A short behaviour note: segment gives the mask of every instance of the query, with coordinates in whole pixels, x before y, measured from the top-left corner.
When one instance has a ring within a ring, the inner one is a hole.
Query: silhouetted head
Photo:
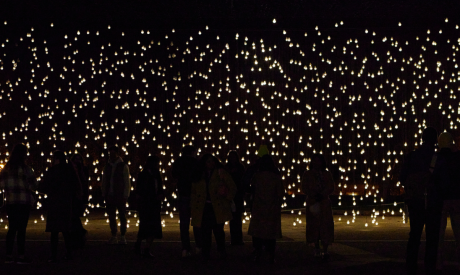
[[[436,129],[432,127],[428,127],[426,128],[425,128],[422,134],[422,138],[423,144],[430,145],[434,146],[437,142],[438,135]]]
[[[55,165],[68,163],[66,161],[66,157],[63,151],[56,150],[58,151],[54,151],[53,156],[53,164]]]
[[[233,150],[229,152],[227,158],[227,164],[229,164],[233,166],[238,165],[236,164],[240,163],[239,156],[237,152],[238,151]]]
[[[28,152],[27,146],[21,143],[15,145],[11,153],[8,161],[5,168],[11,168],[16,169],[19,167],[25,166],[25,162],[27,157],[27,150]]]
[[[157,171],[159,170],[159,166],[160,160],[158,156],[149,156],[146,161],[145,168],[151,170],[153,173],[153,171]]]
[[[279,171],[270,155],[265,155],[260,158],[258,163],[259,167],[259,171],[266,171],[276,173],[277,173],[278,175]]]
[[[250,166],[251,165],[258,165],[258,160],[259,162],[260,158],[258,155],[253,155],[251,154],[248,158]]]
[[[187,145],[183,147],[181,153],[182,151],[182,155],[187,156],[192,156],[192,158],[195,154],[196,148],[194,146],[190,145]]]
[[[312,157],[310,165],[310,169],[321,171],[325,171],[327,167],[327,164],[325,159],[323,155],[321,154],[314,154]]]
[[[444,132],[440,134],[438,138],[438,145],[440,149],[453,149],[454,145],[454,140],[452,135],[448,132]]]
[[[203,172],[207,170],[208,171],[219,168],[222,168],[223,166],[217,158],[212,155],[208,153],[206,154],[204,154],[200,160],[200,167],[202,171]]]
[[[72,162],[78,165],[84,165],[84,160],[82,155],[80,154],[74,154],[71,159]]]
[[[112,161],[110,162],[115,162],[119,157],[119,148],[116,146],[112,146],[108,148],[109,158]]]

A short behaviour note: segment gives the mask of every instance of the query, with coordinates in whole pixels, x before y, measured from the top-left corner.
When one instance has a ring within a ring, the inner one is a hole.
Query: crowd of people
[[[270,264],[275,262],[276,240],[282,238],[281,217],[281,207],[284,190],[281,174],[266,146],[260,146],[257,157],[246,170],[237,152],[229,151],[225,165],[213,154],[205,154],[197,159],[195,146],[187,145],[182,149],[181,156],[173,163],[172,172],[177,193],[183,259],[191,256],[190,224],[192,226],[195,243],[195,251],[205,262],[211,258],[212,235],[214,235],[220,260],[226,257],[224,224],[230,222],[230,244],[236,246],[243,245],[242,217],[246,207],[250,208],[251,217],[248,232],[252,239],[254,249],[253,260],[259,262],[265,247]],[[54,151],[52,163],[39,185],[31,167],[26,164],[28,147],[19,143],[14,148],[0,176],[0,186],[5,196],[4,202],[8,217],[9,227],[6,239],[6,263],[28,263],[32,261],[25,256],[25,237],[30,210],[34,203],[36,191],[48,195],[46,231],[51,233],[51,257],[49,262],[56,262],[59,231],[63,234],[66,250],[65,259],[72,260],[72,249],[84,245],[87,232],[83,227],[80,219],[88,199],[88,171],[83,164],[83,157],[77,154],[68,159],[63,151]],[[406,156],[399,178],[405,189],[410,221],[410,232],[407,248],[407,274],[416,274],[419,245],[424,226],[426,231],[426,248],[425,265],[427,274],[433,274],[442,269],[443,255],[443,241],[449,215],[457,242],[457,251],[460,255],[460,170],[460,154],[450,133],[444,132],[439,135],[434,128],[428,127],[422,133],[423,144]],[[139,217],[139,228],[134,252],[145,257],[153,257],[151,252],[153,239],[162,239],[161,206],[164,197],[164,191],[158,156],[149,156],[137,178],[135,192],[131,192],[130,169],[120,156],[119,147],[113,146],[108,149],[109,156],[102,179],[102,195],[105,201],[112,235],[107,244],[128,244],[125,235],[127,230],[126,203],[129,198],[136,206]],[[306,241],[315,247],[314,256],[325,260],[329,258],[328,247],[334,240],[334,225],[331,201],[329,197],[334,191],[334,179],[328,170],[325,156],[315,153],[302,177],[302,190],[306,197]],[[13,257],[13,245],[17,234],[18,258]],[[120,222],[120,238],[117,237],[117,214]],[[143,250],[141,244],[146,241]]]
[[[255,262],[260,261],[264,247],[268,253],[270,262],[275,263],[276,239],[282,238],[281,221],[281,210],[282,198],[285,192],[280,172],[266,146],[262,145],[253,164],[246,170],[236,151],[230,151],[225,165],[213,154],[204,154],[198,160],[195,147],[188,145],[183,148],[180,157],[173,163],[172,172],[178,196],[178,207],[183,258],[191,257],[192,253],[189,229],[192,225],[195,244],[194,253],[200,255],[205,262],[211,258],[212,235],[214,235],[220,259],[226,259],[224,224],[229,221],[230,227],[231,245],[237,246],[244,245],[242,224],[243,214],[248,206],[251,210],[251,218],[248,233],[252,237],[254,249],[253,258]],[[26,164],[28,147],[18,143],[14,148],[8,161],[0,175],[0,187],[4,192],[5,197],[4,201],[9,223],[5,263],[31,263],[31,259],[25,256],[25,237],[30,211],[34,205],[36,193],[46,194],[47,198],[46,232],[50,232],[51,263],[57,262],[59,233],[63,235],[66,250],[64,260],[72,260],[72,250],[84,246],[87,233],[80,220],[88,200],[88,170],[83,163],[83,157],[78,153],[68,159],[63,151],[54,151],[51,166],[46,172],[42,181],[38,183],[31,167]],[[164,198],[163,182],[159,167],[160,159],[156,156],[149,156],[137,178],[135,192],[131,192],[131,184],[129,168],[120,156],[120,152],[118,146],[110,146],[108,150],[108,159],[104,170],[101,187],[112,235],[107,244],[128,244],[125,235],[127,230],[126,205],[128,199],[135,204],[139,219],[139,229],[134,248],[135,253],[147,257],[153,257],[151,252],[153,239],[162,239],[161,205]],[[314,256],[328,258],[327,247],[333,240],[333,225],[331,204],[328,196],[335,190],[331,174],[327,171],[324,157],[317,153],[312,159],[310,170],[306,171],[303,180],[303,189],[309,198],[307,206],[307,242],[314,243],[317,248]],[[13,245],[17,234],[18,257],[13,258]],[[324,254],[319,251],[320,240],[324,249]],[[117,216],[119,220],[120,234],[118,238]]]
[[[417,274],[417,266],[420,242],[424,226],[426,234],[426,251],[424,260],[425,264],[426,274],[438,274],[442,273],[444,235],[447,223],[447,217],[450,216],[452,227],[456,241],[457,258],[460,260],[460,164],[460,151],[455,147],[453,135],[445,131],[439,135],[434,127],[427,127],[423,132],[422,136],[423,144],[418,148],[408,154],[405,158],[400,177],[401,182],[405,188],[406,198],[405,202],[408,208],[410,220],[410,232],[408,241],[406,262],[407,266],[407,274]],[[460,142],[457,140],[457,147]]]
[[[59,236],[59,232],[63,234],[66,250],[65,259],[72,259],[72,249],[85,246],[87,230],[83,229],[81,218],[86,207],[88,196],[88,172],[83,163],[83,157],[77,153],[68,161],[63,151],[55,151],[52,160],[52,165],[39,185],[32,168],[26,164],[28,148],[23,144],[18,144],[14,148],[8,161],[0,175],[0,186],[4,194],[4,207],[7,213],[9,226],[6,238],[6,254],[5,263],[11,263],[16,262],[21,264],[30,263],[32,259],[25,257],[25,236],[30,213],[36,201],[36,192],[44,193],[48,198],[46,228],[46,232],[50,232],[51,254],[49,262],[56,262]],[[17,238],[18,256],[16,260],[13,256],[14,238]]]

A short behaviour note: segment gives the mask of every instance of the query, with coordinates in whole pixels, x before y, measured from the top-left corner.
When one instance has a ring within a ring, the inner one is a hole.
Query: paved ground
[[[331,257],[328,262],[317,261],[312,257],[313,248],[305,244],[305,219],[303,215],[283,214],[283,239],[278,242],[277,251],[277,261],[275,265],[269,265],[266,261],[256,264],[249,259],[252,251],[250,236],[245,236],[246,245],[239,247],[228,246],[228,259],[224,261],[214,259],[204,265],[197,256],[184,260],[180,258],[179,231],[177,217],[165,216],[164,238],[155,242],[153,251],[155,259],[146,259],[138,257],[133,253],[133,244],[137,230],[135,223],[137,219],[131,215],[130,222],[131,226],[127,235],[129,241],[128,245],[107,246],[105,242],[109,236],[109,228],[103,213],[95,211],[89,217],[86,227],[89,231],[88,242],[85,248],[75,252],[75,260],[53,264],[45,263],[49,256],[48,234],[44,232],[44,222],[38,217],[32,216],[28,229],[27,253],[35,260],[33,264],[25,266],[0,263],[0,274],[153,274],[286,274],[370,274],[374,275],[385,274],[404,274],[404,262],[408,225],[402,222],[402,217],[386,217],[385,220],[377,219],[378,225],[372,224],[369,217],[358,217],[354,223],[347,224],[347,216],[335,216],[335,229],[336,242],[330,249]],[[445,274],[460,274],[454,255],[455,250],[452,233],[449,226],[447,233]],[[1,216],[4,220],[0,225],[0,251],[4,251],[6,228],[5,216]],[[420,254],[420,270],[423,269],[422,258],[424,251],[424,242],[422,242]],[[60,253],[65,250],[60,242]],[[228,241],[228,226],[226,226],[227,237]],[[243,228],[247,230],[247,222]],[[298,219],[302,221],[300,225]]]

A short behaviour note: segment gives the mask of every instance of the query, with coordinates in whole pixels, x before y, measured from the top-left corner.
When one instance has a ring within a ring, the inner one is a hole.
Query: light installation
[[[427,126],[434,126],[440,131],[457,129],[460,113],[459,88],[460,72],[456,58],[460,42],[458,27],[447,19],[435,28],[407,30],[400,24],[383,29],[348,29],[343,21],[324,26],[309,26],[301,30],[272,30],[268,32],[215,30],[208,25],[199,30],[174,29],[164,30],[102,28],[66,31],[63,25],[59,30],[53,22],[46,27],[17,32],[5,21],[0,28],[10,35],[0,39],[0,166],[7,162],[9,151],[16,142],[24,142],[29,148],[29,162],[40,180],[51,161],[51,153],[57,149],[65,150],[66,154],[81,153],[90,169],[90,199],[86,222],[90,221],[91,209],[104,207],[103,202],[94,200],[92,190],[99,186],[107,154],[104,150],[116,143],[123,151],[122,157],[129,164],[135,187],[135,177],[149,153],[161,156],[161,170],[168,195],[162,208],[169,217],[174,217],[176,193],[171,186],[170,168],[184,144],[197,145],[199,156],[208,151],[223,160],[230,149],[238,150],[244,165],[250,165],[260,145],[267,145],[281,171],[286,189],[284,208],[298,217],[292,225],[301,223],[298,214],[301,176],[314,152],[324,154],[336,179],[336,196],[333,207],[345,211],[337,220],[352,225],[362,210],[371,209],[371,223],[378,226],[378,217],[384,219],[386,215],[404,215],[400,201],[390,200],[403,192],[398,180],[398,170],[404,154],[420,144],[422,130]],[[46,197],[40,194],[37,208],[41,206]]]

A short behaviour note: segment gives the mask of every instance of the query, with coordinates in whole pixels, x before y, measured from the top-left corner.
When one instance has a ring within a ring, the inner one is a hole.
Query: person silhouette
[[[14,240],[17,234],[17,247],[18,257],[15,261],[20,264],[27,264],[33,261],[25,255],[25,246],[26,232],[30,211],[35,202],[34,193],[38,186],[33,170],[26,163],[28,148],[23,143],[15,145],[5,166],[1,171],[0,176],[0,189],[4,191],[4,202],[8,218],[9,227],[6,236],[6,250],[5,263],[14,263],[13,252]]]
[[[125,236],[127,230],[126,207],[126,203],[130,193],[130,188],[131,186],[129,168],[128,166],[119,155],[119,148],[116,146],[112,146],[108,149],[109,153],[109,159],[104,169],[104,172],[102,180],[102,193],[106,203],[107,213],[109,217],[109,221],[112,237],[109,239],[108,244],[121,244],[126,245],[127,243]],[[121,235],[119,242],[117,238],[117,233],[116,210],[118,210],[118,214],[120,221],[120,229]]]

